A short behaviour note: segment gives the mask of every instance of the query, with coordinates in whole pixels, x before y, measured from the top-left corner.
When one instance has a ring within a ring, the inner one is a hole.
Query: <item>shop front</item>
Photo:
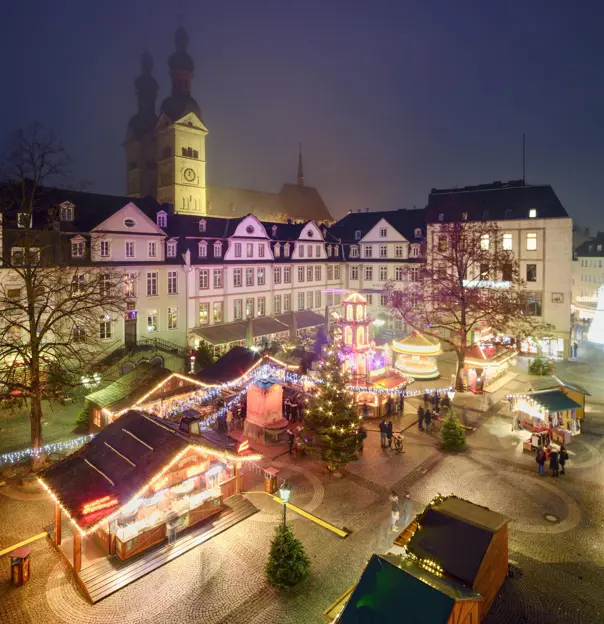
[[[528,355],[536,357],[549,357],[559,359],[564,359],[568,355],[565,351],[565,339],[560,337],[543,338],[539,339],[530,337],[519,341],[520,352],[524,355]]]
[[[514,363],[517,352],[512,348],[498,343],[493,344],[478,344],[466,349],[464,361],[464,375],[466,379],[468,390],[476,394],[480,394],[484,391],[485,387],[499,379],[505,374],[510,365]]]

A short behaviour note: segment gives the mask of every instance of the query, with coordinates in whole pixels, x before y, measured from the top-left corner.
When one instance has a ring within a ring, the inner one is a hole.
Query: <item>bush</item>
[[[548,375],[550,372],[550,365],[549,361],[540,357],[536,357],[529,365],[528,372],[533,375],[544,376]]]
[[[268,582],[276,588],[283,588],[292,587],[307,577],[310,566],[310,561],[300,540],[295,537],[289,525],[284,526],[280,523],[276,528],[270,550],[269,557],[266,567],[266,574]]]
[[[443,450],[450,451],[457,451],[463,449],[465,445],[465,434],[464,430],[456,417],[455,417],[451,411],[449,415],[443,423],[441,429],[441,445]]]

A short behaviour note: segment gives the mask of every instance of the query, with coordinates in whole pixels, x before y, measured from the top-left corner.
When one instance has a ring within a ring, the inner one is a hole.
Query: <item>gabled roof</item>
[[[82,531],[93,529],[100,522],[143,493],[160,472],[190,447],[221,457],[238,458],[236,451],[237,441],[212,430],[199,436],[189,435],[180,431],[178,425],[134,410],[130,410],[102,430],[87,444],[76,452],[42,472],[39,478],[43,485],[56,499],[63,509]],[[87,512],[86,507],[99,502],[97,511]],[[244,459],[258,459],[258,455],[249,455]]]
[[[494,533],[509,520],[502,515],[459,498],[452,496],[426,509],[420,520],[420,526],[407,545],[409,552],[421,559],[429,559],[437,562],[447,574],[472,587]]]
[[[295,219],[311,219],[317,222],[326,221],[331,222],[333,219],[319,192],[316,188],[303,185],[285,183],[281,188],[279,195],[280,202],[283,207],[286,214]]]
[[[234,381],[238,379],[250,369],[261,357],[259,352],[240,346],[235,346],[215,362],[212,366],[197,374],[196,377],[204,382],[211,383],[226,383]]]
[[[86,396],[86,402],[91,403],[100,408],[104,408],[113,411],[118,411],[136,403],[141,398],[152,388],[169,378],[174,372],[160,366],[153,366],[148,363],[140,363],[136,368],[104,388]]]
[[[347,243],[359,243],[355,238],[355,232],[361,231],[361,238],[367,234],[381,219],[385,219],[390,225],[410,242],[421,242],[422,239],[415,237],[415,230],[419,227],[422,231],[422,237],[425,236],[425,222],[424,211],[420,209],[414,210],[399,209],[394,211],[361,212],[351,213],[341,219],[328,230],[332,235]]]
[[[569,216],[550,185],[527,185],[520,180],[504,183],[498,182],[491,184],[464,187],[457,189],[432,189],[426,210],[426,219],[428,223],[458,221],[462,219],[462,213],[467,213],[467,221],[528,219],[530,209],[536,209],[536,218],[565,218]],[[439,219],[441,213],[443,218]]]
[[[533,390],[540,391],[554,389],[560,387],[564,387],[584,395],[585,396],[591,396],[588,390],[582,386],[573,382],[566,381],[555,375],[535,379],[531,381],[531,386]]]
[[[545,390],[527,394],[526,396],[533,400],[547,410],[547,411],[554,412],[564,411],[581,408],[582,406],[569,397],[561,390]]]
[[[402,622],[406,624],[446,624],[452,612],[455,602],[468,600],[477,601],[482,599],[479,595],[449,579],[438,577],[410,561],[397,556],[373,554],[338,620],[338,624],[364,624],[368,623],[395,624]]]

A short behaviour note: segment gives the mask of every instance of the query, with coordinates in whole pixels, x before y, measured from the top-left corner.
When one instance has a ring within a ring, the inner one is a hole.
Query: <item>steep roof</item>
[[[428,223],[442,221],[446,222],[462,220],[462,213],[467,213],[467,221],[529,219],[529,210],[536,209],[536,219],[570,217],[550,185],[526,185],[521,180],[504,183],[500,182],[476,186],[469,186],[458,189],[432,189],[426,209],[426,219]],[[443,218],[438,217],[442,214]]]
[[[578,257],[604,257],[604,232],[598,232],[597,236],[578,245],[575,251],[575,255]]]
[[[566,395],[562,390],[558,389],[559,390],[549,390],[533,392],[525,395],[536,402],[548,411],[553,412],[564,411],[581,408],[582,406]]]
[[[261,357],[258,352],[241,346],[235,346],[219,359],[210,367],[196,375],[197,378],[206,383],[225,383],[233,381],[239,378],[251,368]]]
[[[373,554],[339,618],[339,624],[363,624],[368,623],[393,624],[401,622],[408,624],[446,624],[456,601],[472,600],[476,601],[481,599],[479,595],[447,578],[438,577],[410,561],[397,556]]]
[[[415,237],[415,229],[420,228],[425,236],[425,221],[424,210],[420,209],[412,210],[400,209],[395,211],[357,212],[351,212],[340,220],[329,229],[330,233],[344,242],[358,242],[354,236],[357,231],[361,231],[361,237],[365,236],[380,220],[384,219],[403,236],[410,242],[421,242],[421,239]]]

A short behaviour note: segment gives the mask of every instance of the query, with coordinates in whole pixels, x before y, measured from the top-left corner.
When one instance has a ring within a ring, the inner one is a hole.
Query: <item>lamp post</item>
[[[286,512],[287,504],[289,500],[291,493],[291,485],[286,481],[280,486],[279,490],[280,496],[283,502],[283,527],[286,528]]]

